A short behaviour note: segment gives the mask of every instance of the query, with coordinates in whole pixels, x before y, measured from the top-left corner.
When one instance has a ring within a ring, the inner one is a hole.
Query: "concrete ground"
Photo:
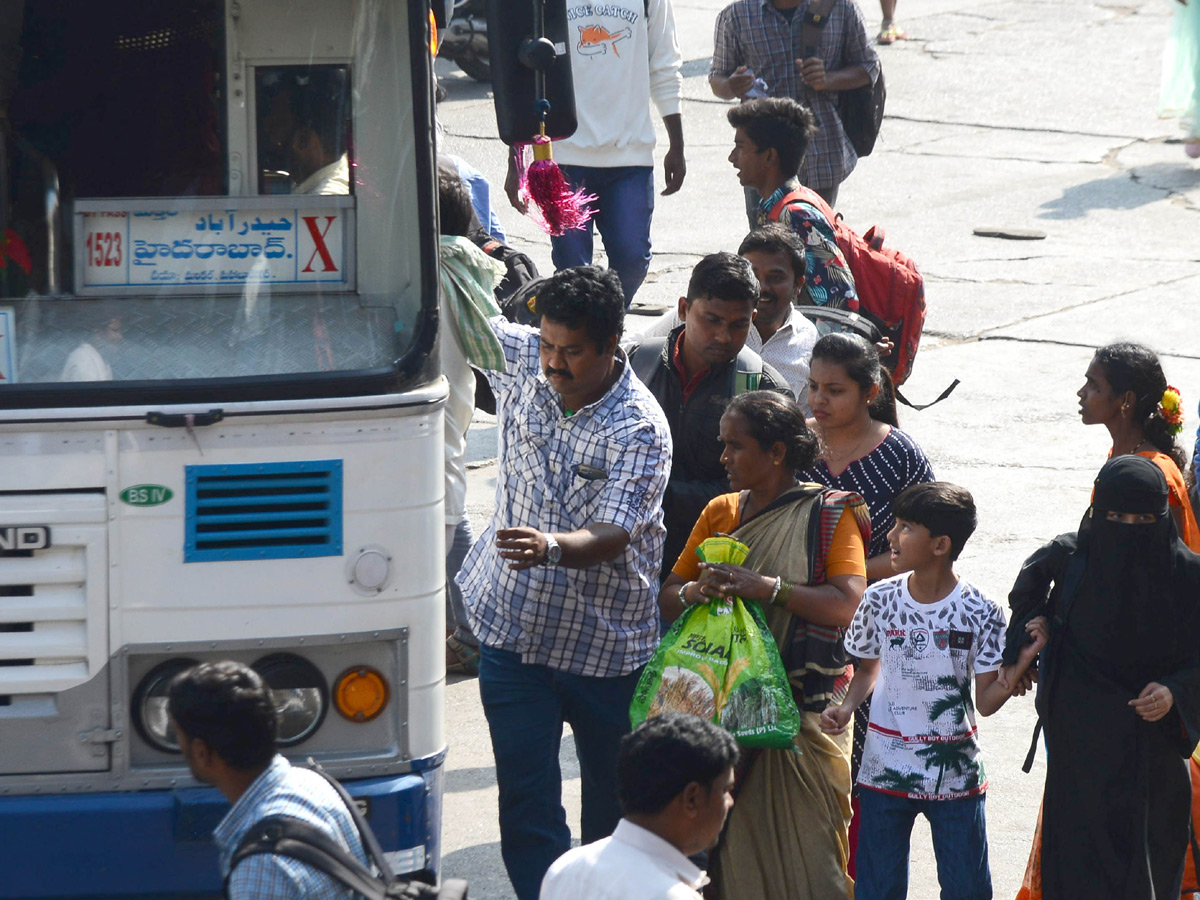
[[[879,49],[888,85],[888,112],[878,146],[843,186],[838,208],[854,228],[886,224],[888,242],[916,259],[925,277],[929,310],[924,339],[906,394],[916,402],[932,399],[955,377],[962,383],[947,401],[923,412],[902,411],[902,426],[922,444],[939,477],[965,485],[975,494],[982,520],[957,569],[1002,603],[1021,561],[1044,540],[1075,527],[1088,502],[1090,483],[1108,448],[1106,431],[1080,425],[1074,396],[1094,347],[1119,339],[1139,340],[1159,350],[1169,380],[1182,389],[1189,414],[1183,441],[1190,443],[1200,382],[1200,166],[1184,157],[1178,123],[1155,116],[1160,60],[1172,5],[1166,0],[901,0],[899,17],[913,39]],[[732,143],[723,102],[712,97],[706,80],[713,22],[723,0],[677,0],[675,8],[684,60],[688,177],[680,194],[658,200],[653,233],[655,259],[634,311],[653,314],[677,299],[696,260],[707,252],[735,248],[745,231],[741,192],[726,158]],[[475,680],[451,680],[447,692],[448,766],[444,837],[446,872],[471,879],[473,896],[495,900],[512,897],[499,855],[494,768]],[[997,898],[1014,896],[1024,869],[1044,772],[1040,758],[1031,775],[1020,773],[1033,723],[1031,702],[1016,700],[980,725],[990,785],[988,806],[991,864]],[[494,180],[499,214],[513,242],[549,272],[549,239],[505,204],[501,191],[504,159],[487,90],[439,62],[448,97],[440,109],[445,149],[462,155]],[[479,528],[490,512],[495,482],[495,421],[482,416],[471,433],[470,510]],[[936,869],[926,827],[914,831],[910,897],[936,897]],[[569,820],[577,828],[579,772],[569,738],[563,745],[564,794]],[[1043,241],[1011,241],[975,236],[980,226],[1044,231]],[[863,8],[873,34],[879,11],[868,1]]]

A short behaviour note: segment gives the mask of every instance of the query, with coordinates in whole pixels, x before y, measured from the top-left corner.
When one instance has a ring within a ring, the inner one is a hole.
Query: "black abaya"
[[[1062,536],[1028,559],[1009,599],[1014,610],[1005,657],[1016,655],[1025,638],[1024,623],[1035,615],[1048,615],[1052,639],[1043,653],[1037,705],[1046,739],[1047,771],[1042,820],[1041,880],[1044,900],[1174,900],[1179,897],[1189,833],[1191,794],[1186,761],[1200,733],[1200,559],[1179,541],[1166,508],[1166,486],[1158,467],[1138,456],[1120,456],[1108,462],[1098,479],[1093,512],[1076,535]],[[1168,686],[1175,701],[1172,710],[1159,722],[1145,722],[1128,704],[1152,681]],[[1104,511],[1155,512],[1159,519],[1151,525],[1124,525],[1104,520]]]

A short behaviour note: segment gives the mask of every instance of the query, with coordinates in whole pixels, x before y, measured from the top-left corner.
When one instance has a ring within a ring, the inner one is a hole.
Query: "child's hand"
[[[820,726],[822,731],[827,734],[834,735],[842,734],[853,717],[853,710],[842,706],[830,706],[823,711],[820,720]]]
[[[1004,666],[998,671],[997,682],[1010,696],[1022,697],[1030,690],[1037,679],[1035,668],[1027,668],[1022,676],[1015,680],[1011,677],[1018,666]]]

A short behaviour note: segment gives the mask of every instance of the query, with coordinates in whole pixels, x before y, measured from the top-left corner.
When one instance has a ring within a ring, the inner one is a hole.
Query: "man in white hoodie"
[[[686,171],[680,110],[682,95],[681,59],[670,0],[567,0],[567,19],[578,128],[572,136],[554,143],[554,156],[570,183],[597,197],[592,206],[610,267],[618,272],[628,307],[645,277],[651,257],[650,226],[654,205],[653,160],[655,136],[650,104],[652,100],[663,120],[670,144],[664,160],[665,196],[680,190]],[[552,239],[552,256],[556,270],[593,263],[593,230],[591,223]],[[516,169],[511,155],[506,191],[513,206],[524,214],[526,205],[518,195]]]

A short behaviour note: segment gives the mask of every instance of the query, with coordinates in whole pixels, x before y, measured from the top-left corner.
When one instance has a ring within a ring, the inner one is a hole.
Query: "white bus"
[[[256,667],[275,691],[285,754],[319,760],[360,802],[399,872],[438,868],[443,757],[443,382],[437,358],[437,249],[429,5],[415,0],[11,0],[0,7],[0,835],[0,898],[214,896],[221,886],[210,832],[228,807],[217,791],[192,781],[166,721],[165,685],[192,662],[230,657]]]

